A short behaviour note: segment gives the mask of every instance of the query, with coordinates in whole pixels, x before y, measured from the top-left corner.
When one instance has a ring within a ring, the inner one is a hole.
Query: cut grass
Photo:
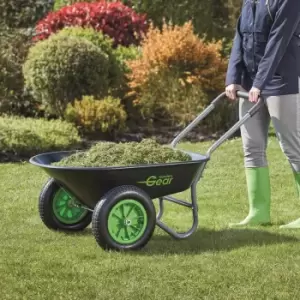
[[[40,221],[37,209],[37,198],[43,184],[47,177],[42,170],[27,164],[1,164],[0,169],[1,232],[0,263],[0,281],[1,299],[82,299],[161,299],[231,299],[299,299],[300,230],[279,230],[279,225],[300,216],[300,202],[297,198],[291,170],[275,139],[271,137],[268,151],[272,188],[272,213],[273,227],[232,230],[227,227],[229,222],[241,220],[247,214],[246,188],[240,139],[228,142],[214,153],[199,184],[198,193],[200,223],[198,231],[189,239],[182,241],[176,241],[157,228],[155,234],[145,249],[136,253],[126,254],[105,252],[97,246],[89,228],[81,234],[72,234],[68,235],[49,231]],[[166,204],[165,221],[176,228],[187,229],[190,222],[190,212],[181,207]],[[181,145],[193,151],[205,152],[209,143]],[[184,192],[181,196],[186,198],[189,192]]]
[[[169,147],[162,146],[153,139],[144,139],[140,142],[129,142],[123,143],[103,142],[99,142],[94,145],[87,151],[81,152],[81,151],[64,158],[60,161],[52,164],[58,166],[85,167],[101,167],[124,166],[148,164],[154,164],[189,161],[192,160],[190,156],[180,151],[175,151]]]

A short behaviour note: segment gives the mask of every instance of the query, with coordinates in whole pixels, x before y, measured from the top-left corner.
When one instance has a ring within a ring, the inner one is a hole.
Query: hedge
[[[42,152],[66,150],[75,148],[81,146],[81,139],[75,127],[71,124],[64,121],[56,120],[52,120],[48,121],[43,119],[37,119],[20,117],[4,116],[0,116],[0,156],[7,154],[24,157],[28,157]]]

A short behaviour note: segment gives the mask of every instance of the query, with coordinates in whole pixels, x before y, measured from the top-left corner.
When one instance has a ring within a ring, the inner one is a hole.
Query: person
[[[269,169],[266,154],[269,124],[271,119],[282,150],[291,165],[299,195],[300,193],[300,96],[299,91],[300,79],[300,0],[244,0],[240,16],[238,20],[226,77],[226,94],[229,99],[236,100],[236,92],[243,89],[249,93],[249,100],[239,99],[239,115],[242,116],[262,97],[263,103],[258,112],[241,127],[241,133],[244,155],[244,159],[249,205],[249,214],[242,222],[230,224],[234,226],[249,225],[261,225],[270,224],[270,188]],[[300,218],[290,223],[280,227],[282,228],[300,228]]]

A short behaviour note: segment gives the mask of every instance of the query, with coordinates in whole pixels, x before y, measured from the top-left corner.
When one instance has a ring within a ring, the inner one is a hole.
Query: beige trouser
[[[269,125],[271,120],[275,129],[282,150],[286,156],[295,172],[300,172],[300,94],[294,94],[296,95],[271,96],[264,99],[264,103],[259,112],[250,119],[241,127],[241,131],[244,153],[245,167],[266,167],[268,164],[266,154],[267,144]],[[248,101],[249,100],[239,99],[239,112],[241,118],[254,104]]]

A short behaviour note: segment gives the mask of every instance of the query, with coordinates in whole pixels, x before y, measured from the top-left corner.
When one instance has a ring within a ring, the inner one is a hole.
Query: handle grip
[[[247,100],[248,98],[249,100],[249,94],[247,92],[241,91],[237,91],[237,93],[236,94],[238,98],[242,98]]]
[[[249,98],[249,93],[242,91],[237,91],[237,93],[236,93],[238,98],[242,98],[248,100]],[[254,114],[256,114],[260,107],[260,104],[256,105],[254,105],[248,112],[251,118]],[[258,103],[261,103],[262,101],[261,97],[260,99],[259,97]]]

